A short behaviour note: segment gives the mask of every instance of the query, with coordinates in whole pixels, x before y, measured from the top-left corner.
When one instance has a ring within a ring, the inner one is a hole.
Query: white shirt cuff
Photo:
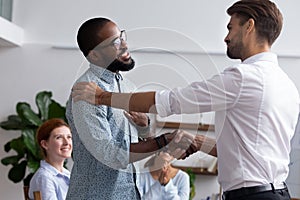
[[[170,91],[166,90],[162,90],[155,93],[155,102],[156,108],[158,115],[162,117],[166,117],[172,114],[171,111],[170,105],[169,101]]]

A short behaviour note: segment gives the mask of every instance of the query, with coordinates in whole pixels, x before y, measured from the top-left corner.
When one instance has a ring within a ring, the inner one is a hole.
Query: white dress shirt
[[[299,111],[299,94],[294,84],[278,65],[277,56],[269,51],[252,56],[241,63],[228,68],[221,73],[208,80],[200,82],[196,82],[184,88],[176,88],[171,91],[164,90],[156,93],[155,99],[159,116],[167,116],[173,114],[215,111],[215,127],[217,142],[218,159],[219,181],[224,191],[269,183],[279,183],[285,181],[288,175],[288,170],[290,147],[290,141],[294,133]]]

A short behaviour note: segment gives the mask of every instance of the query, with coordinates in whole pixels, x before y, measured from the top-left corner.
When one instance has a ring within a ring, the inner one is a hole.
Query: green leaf
[[[60,118],[66,121],[65,112],[66,108],[58,103],[52,99],[52,93],[48,91],[41,91],[36,95],[35,100],[38,110],[38,112],[34,112],[29,104],[25,102],[21,102],[17,103],[16,108],[17,114],[8,116],[6,121],[0,122],[1,128],[8,130],[21,130],[22,134],[16,138],[8,142],[4,146],[4,150],[7,152],[13,150],[17,152],[17,155],[6,157],[1,160],[3,165],[10,165],[14,166],[9,170],[8,178],[15,183],[21,181],[23,178],[24,184],[29,182],[33,173],[37,170],[40,164],[42,157],[39,146],[35,140],[35,136],[37,128],[46,120],[53,118]],[[31,173],[24,178],[27,172]]]
[[[4,146],[4,148],[5,152],[9,152],[11,150],[11,146],[10,145],[11,141],[7,142]]]
[[[21,135],[20,137],[13,139],[10,141],[10,145],[11,149],[13,149],[17,152],[19,156],[23,157],[24,155],[24,149],[25,145],[24,147],[23,137]]]
[[[49,119],[54,118],[60,118],[66,121],[66,119],[65,115],[66,109],[65,107],[60,105],[60,104],[53,100],[52,101],[52,102],[49,107]]]
[[[52,93],[51,92],[43,91],[44,92],[39,92],[36,96],[36,104],[39,110],[39,113],[41,117],[41,120],[45,121],[45,120],[49,119],[48,116],[49,110],[49,106],[52,102],[51,97],[52,97]]]
[[[33,111],[28,103],[23,102],[19,102],[17,105],[17,112],[20,117],[23,121],[29,122],[30,125],[39,126],[42,124],[42,121],[38,115]]]
[[[20,159],[20,156],[16,156],[16,155],[14,156],[10,156],[6,157],[1,160],[1,163],[6,166],[10,164],[13,165],[19,164],[18,163]]]
[[[14,183],[18,183],[19,182],[23,179],[25,175],[27,162],[26,161],[22,161],[21,163],[14,166],[10,169],[8,174],[8,178],[14,182]]]
[[[8,116],[8,117],[7,121],[3,121],[0,123],[0,127],[6,130],[19,130],[23,129],[24,125],[22,122],[21,118],[19,116],[15,115],[12,115]]]
[[[27,165],[29,170],[29,172],[34,173],[37,171],[40,165],[40,161],[32,159],[28,159],[27,161]]]
[[[35,156],[38,157],[37,155],[39,151],[39,148],[37,143],[35,139],[35,130],[31,129],[26,129],[22,131],[22,134],[25,147]]]

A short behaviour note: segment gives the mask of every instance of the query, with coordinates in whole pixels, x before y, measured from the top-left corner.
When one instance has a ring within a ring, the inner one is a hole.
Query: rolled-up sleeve
[[[187,114],[207,112],[213,111],[224,110],[233,106],[237,99],[239,95],[242,83],[242,79],[241,74],[236,68],[228,68],[223,72],[209,79],[204,81],[194,82],[187,86],[183,88],[178,87],[171,90],[164,90],[156,92],[155,97],[155,103],[157,112],[161,117],[165,117],[174,114]]]
[[[168,116],[172,114],[171,109],[170,103],[169,101],[170,91],[166,90],[164,90],[156,92],[155,96],[155,100],[157,112],[160,115],[158,116],[164,117]]]

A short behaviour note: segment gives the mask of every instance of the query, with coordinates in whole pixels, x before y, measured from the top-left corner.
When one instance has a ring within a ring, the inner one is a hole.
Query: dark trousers
[[[289,194],[287,187],[286,189],[281,189],[273,191],[268,191],[251,194],[245,196],[235,197],[231,197],[229,196],[225,198],[224,194],[223,196],[223,200],[290,200],[291,198]]]

